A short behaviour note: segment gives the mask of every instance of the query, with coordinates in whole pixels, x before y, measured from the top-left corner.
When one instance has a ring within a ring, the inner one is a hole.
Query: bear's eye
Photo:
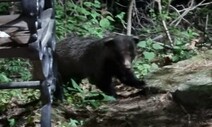
[[[135,47],[131,45],[128,47],[128,49],[127,53],[130,57],[131,55],[131,58],[134,58],[135,54]]]
[[[133,52],[135,49],[134,45],[130,44],[132,45],[127,46],[129,47],[129,51]]]

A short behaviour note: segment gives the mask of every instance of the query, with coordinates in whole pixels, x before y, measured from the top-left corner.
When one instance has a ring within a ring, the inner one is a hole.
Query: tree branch
[[[132,18],[133,6],[135,2],[135,0],[131,0],[130,3],[128,10],[128,14],[127,27],[127,35],[131,35],[132,23],[132,19],[131,21]]]
[[[162,23],[165,30],[166,34],[171,46],[173,46],[173,41],[171,37],[170,33],[167,27],[166,23],[164,19],[162,19]],[[162,15],[162,11],[161,0],[154,0],[158,3],[158,7],[160,15]]]

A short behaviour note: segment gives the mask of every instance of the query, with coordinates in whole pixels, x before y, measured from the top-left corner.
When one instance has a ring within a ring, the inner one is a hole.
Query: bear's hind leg
[[[100,78],[95,84],[99,89],[107,95],[115,97],[117,97],[115,89],[112,83],[112,77],[104,77],[104,76]]]

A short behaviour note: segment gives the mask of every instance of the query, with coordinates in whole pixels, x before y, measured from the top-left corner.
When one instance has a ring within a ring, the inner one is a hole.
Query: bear
[[[75,35],[69,36],[60,42],[56,43],[56,55],[59,73],[63,83],[67,83],[71,78],[78,83],[84,78],[88,78],[89,82],[96,85],[99,89],[107,95],[117,97],[117,95],[113,84],[112,83],[112,78],[114,77],[120,80],[123,84],[140,89],[144,87],[145,83],[144,81],[137,78],[132,71],[131,66],[132,61],[136,55],[136,45],[139,41],[138,38],[134,38],[133,36],[121,35],[117,35],[106,37],[101,39],[93,37],[81,37]]]

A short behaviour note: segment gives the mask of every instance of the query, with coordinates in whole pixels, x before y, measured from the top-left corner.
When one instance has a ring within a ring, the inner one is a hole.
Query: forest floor
[[[212,106],[205,101],[212,102],[210,92],[212,84],[212,61],[211,56],[208,51],[205,56],[201,55],[203,59],[199,59],[199,57],[195,57],[196,59],[185,60],[184,62],[180,62],[172,66],[179,71],[178,66],[183,67],[182,65],[189,69],[182,68],[180,71],[187,73],[177,73],[177,75],[172,74],[172,77],[178,77],[182,81],[187,80],[184,85],[191,85],[192,80],[195,84],[209,82],[205,85],[200,85],[194,94],[183,94],[184,104],[175,101],[172,90],[165,90],[167,87],[162,90],[152,86],[148,86],[141,90],[124,86],[118,82],[115,82],[118,95],[118,99],[107,101],[98,105],[94,108],[90,105],[85,104],[78,108],[75,103],[68,103],[67,100],[60,102],[55,101],[52,106],[52,127],[77,127],[81,126],[86,127],[212,127]],[[39,100],[37,100],[27,103],[22,100],[17,100],[18,95],[13,97],[9,103],[0,111],[0,127],[40,127],[40,111],[41,105]],[[171,86],[160,82],[159,80],[153,80],[156,81],[156,85],[163,86]],[[208,104],[203,106],[195,106],[200,103]],[[184,105],[188,100],[190,104],[196,104],[194,105]],[[197,96],[193,97],[193,95],[197,95],[198,90],[202,93]],[[88,84],[83,84],[84,87],[88,87],[92,85]],[[197,73],[202,75],[198,77],[195,77]],[[24,90],[23,94],[29,95]],[[208,89],[199,90],[203,87]],[[182,85],[178,80],[176,83]],[[207,73],[199,73],[201,72],[209,72]],[[155,77],[155,75],[151,76],[149,77]],[[181,77],[189,77],[187,78],[183,78]],[[207,71],[200,71],[205,70]]]
[[[119,97],[116,101],[106,103],[98,108],[96,109],[88,108],[74,108],[71,106],[63,103],[59,104],[54,103],[52,113],[52,121],[53,127],[72,127],[70,123],[70,118],[78,121],[83,121],[84,127],[212,127],[212,109],[192,109],[183,106],[174,102],[170,93],[158,92],[154,90],[145,90],[135,92],[129,91],[128,95],[126,95],[126,90],[122,91],[119,90],[119,94],[123,97]],[[9,124],[14,124],[11,126],[23,127],[29,127],[40,126],[40,105],[37,100],[28,104],[23,105],[14,103],[10,104],[5,111],[0,113],[0,127],[7,127],[12,125]]]

